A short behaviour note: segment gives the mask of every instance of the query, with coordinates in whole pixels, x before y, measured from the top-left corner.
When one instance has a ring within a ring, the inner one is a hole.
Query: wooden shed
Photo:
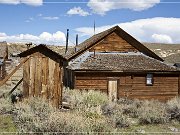
[[[69,57],[68,75],[69,79],[68,87],[78,89],[84,90],[84,89],[88,90],[89,89],[100,90],[108,94],[111,100],[116,100],[119,98],[124,97],[144,99],[153,99],[166,100],[175,96],[178,96],[180,92],[180,70],[173,66],[168,65],[163,63],[163,59],[147,48],[142,44],[130,35],[117,26],[114,27],[93,36],[80,44],[76,48],[76,52]]]
[[[21,53],[18,55],[26,61],[23,66],[23,95],[25,98],[30,96],[37,97],[41,97],[48,100],[50,102],[56,107],[58,108],[61,104],[62,100],[63,77],[63,72],[64,74],[63,67],[67,64],[66,59],[56,52],[55,52],[50,49],[45,45],[39,45]]]

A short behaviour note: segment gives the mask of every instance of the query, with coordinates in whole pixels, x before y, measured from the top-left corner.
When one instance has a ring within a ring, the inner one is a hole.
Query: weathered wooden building
[[[21,53],[18,55],[22,58],[26,60],[25,61],[23,65],[23,96],[26,97],[32,97],[30,96],[37,97],[41,97],[48,100],[50,102],[56,107],[58,108],[61,103],[62,94],[63,80],[63,66],[65,66],[67,62],[65,58],[64,58],[59,54],[53,51],[46,46],[44,45],[39,45]]]
[[[84,90],[94,89],[92,90],[100,90],[108,94],[111,100],[116,100],[122,97],[145,99],[153,99],[166,100],[175,96],[178,96],[180,92],[180,72],[176,67],[165,64],[161,58],[119,27],[116,26],[105,31],[95,35],[73,48],[69,49],[66,53],[63,49],[55,50],[51,47],[40,45],[21,53],[19,56],[27,60],[24,65],[23,76],[24,82],[23,80],[24,93],[25,97],[32,96],[42,96],[52,102],[54,106],[58,107],[61,102],[62,92],[62,86]]]
[[[175,96],[178,96],[180,92],[180,71],[176,67],[170,66],[162,62],[164,60],[158,56],[153,52],[147,48],[130,35],[117,26],[93,36],[76,47],[77,51],[72,54],[69,58],[70,62],[68,68],[68,82],[69,80],[68,86],[72,88],[79,89],[89,89],[100,90],[108,94],[110,99],[115,100],[121,97],[137,98],[142,99],[152,99],[166,100]]]

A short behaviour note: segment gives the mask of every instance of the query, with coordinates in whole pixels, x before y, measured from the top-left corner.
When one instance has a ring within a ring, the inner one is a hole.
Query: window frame
[[[152,73],[147,73],[146,78],[146,86],[153,86],[154,82],[154,77]]]

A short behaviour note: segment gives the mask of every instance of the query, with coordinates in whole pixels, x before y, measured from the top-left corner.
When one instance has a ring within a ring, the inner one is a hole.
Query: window
[[[153,74],[147,74],[146,79],[146,85],[153,85]]]

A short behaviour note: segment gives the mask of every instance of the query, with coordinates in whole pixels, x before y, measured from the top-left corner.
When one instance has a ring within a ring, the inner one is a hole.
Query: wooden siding
[[[30,57],[28,61],[27,60],[23,66],[23,95],[26,97],[32,96],[35,97],[41,97],[48,100],[48,101],[52,103],[53,106],[58,108],[61,103],[62,93],[62,73],[63,73],[62,69],[62,65],[56,62],[40,53],[35,53],[29,56]]]
[[[90,49],[91,53],[92,52],[95,50],[97,52],[137,52],[138,50],[131,45],[125,40],[123,39],[114,32],[113,33],[106,37],[91,48]]]
[[[103,92],[108,93],[107,90],[107,82],[106,78],[102,77],[82,77],[76,76],[75,79],[76,77],[75,84],[75,89],[86,90],[91,90],[89,89],[94,90],[101,90]]]
[[[83,90],[83,89],[87,90],[89,89],[100,90],[104,92],[108,93],[108,80],[110,80],[113,78],[118,81],[118,87],[117,96],[118,98],[125,97],[131,98],[146,99],[156,99],[164,101],[176,96],[178,96],[179,92],[179,85],[180,80],[179,79],[179,75],[154,75],[153,80],[154,78],[154,84],[151,86],[147,86],[146,83],[146,74],[142,75],[124,75],[118,74],[104,73],[76,73],[75,82],[74,88]]]
[[[173,97],[178,95],[178,76],[164,76],[156,75],[153,77],[154,81],[153,85],[151,86],[147,86],[146,83],[146,77],[145,75],[143,76],[132,76],[134,77],[128,76],[120,77],[120,85],[118,95],[118,97],[122,97],[126,96],[130,98],[149,99],[153,99],[166,100]]]

